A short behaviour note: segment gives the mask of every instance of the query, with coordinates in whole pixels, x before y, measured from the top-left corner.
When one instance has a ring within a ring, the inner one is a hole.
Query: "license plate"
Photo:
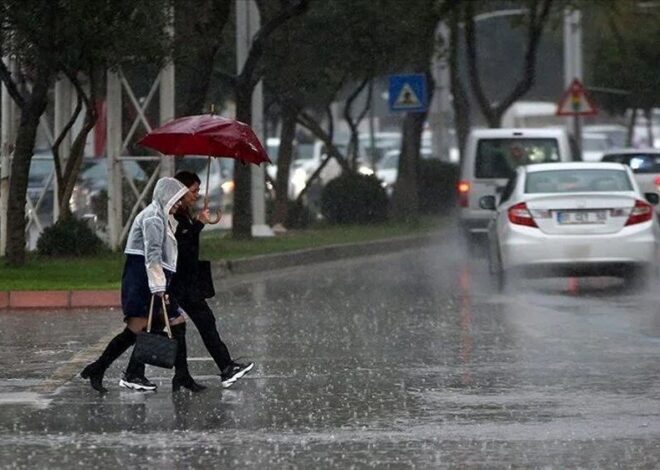
[[[601,210],[599,211],[561,211],[557,212],[557,222],[562,225],[581,224],[605,224],[607,215],[605,210]]]

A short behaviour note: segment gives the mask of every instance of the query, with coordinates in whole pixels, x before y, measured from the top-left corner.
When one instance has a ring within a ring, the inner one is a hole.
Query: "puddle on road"
[[[0,394],[0,405],[27,405],[41,409],[48,407],[52,400],[44,397],[38,393],[30,392],[5,392]]]

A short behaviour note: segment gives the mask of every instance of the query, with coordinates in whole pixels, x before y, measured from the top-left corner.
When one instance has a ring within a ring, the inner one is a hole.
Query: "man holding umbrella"
[[[189,192],[183,198],[181,208],[174,214],[178,224],[175,236],[177,240],[180,254],[177,264],[177,271],[172,284],[172,290],[181,305],[197,328],[208,351],[221,371],[222,386],[226,388],[231,386],[253,368],[254,363],[241,364],[233,361],[225,344],[221,339],[216,327],[216,320],[204,297],[204,293],[200,291],[199,252],[199,240],[200,232],[209,221],[209,210],[205,207],[196,217],[192,214],[194,205],[199,198],[200,186],[200,179],[195,173],[184,171],[180,171],[174,177],[189,188]],[[219,222],[219,217],[214,223]]]

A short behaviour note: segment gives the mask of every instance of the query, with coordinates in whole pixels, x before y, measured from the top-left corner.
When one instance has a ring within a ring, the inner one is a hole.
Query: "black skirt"
[[[152,294],[149,288],[144,256],[139,255],[127,254],[122,274],[121,293],[121,297],[122,309],[125,319],[131,317],[147,317],[148,315]],[[174,319],[180,315],[180,310],[176,301],[168,291],[170,301],[168,308],[168,317]],[[160,303],[157,298],[154,304],[154,316],[160,314]],[[173,272],[164,270],[168,287],[172,276]]]

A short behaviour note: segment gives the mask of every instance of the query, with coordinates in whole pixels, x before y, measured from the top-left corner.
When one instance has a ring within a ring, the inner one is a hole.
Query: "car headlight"
[[[233,180],[230,180],[226,181],[221,184],[221,188],[224,194],[229,194],[233,192],[234,188],[235,185]]]
[[[358,173],[369,176],[374,174],[374,171],[370,168],[366,166],[360,166],[358,169]]]

